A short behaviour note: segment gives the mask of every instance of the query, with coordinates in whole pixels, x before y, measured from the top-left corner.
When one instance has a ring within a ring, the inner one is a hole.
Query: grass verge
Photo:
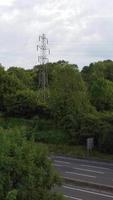
[[[77,158],[86,158],[99,160],[106,161],[106,160],[109,161],[113,161],[113,155],[102,153],[95,150],[91,151],[93,152],[88,153],[85,147],[81,146],[64,145],[59,145],[49,144],[45,144],[48,146],[49,152],[52,154],[59,155],[63,154],[62,155],[70,156],[74,157],[73,156]]]

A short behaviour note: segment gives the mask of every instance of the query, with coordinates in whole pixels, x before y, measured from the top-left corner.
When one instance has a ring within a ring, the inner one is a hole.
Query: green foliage
[[[113,154],[113,147],[112,149],[113,145],[113,113],[111,112],[105,112],[100,114],[101,120],[101,124],[100,131],[98,135],[98,142],[99,148],[102,152],[106,152],[111,153]]]
[[[2,112],[9,116],[21,117],[30,118],[38,115],[38,120],[33,120],[33,125],[30,121],[29,130],[27,136],[28,138],[32,138],[32,134],[37,141],[41,141],[50,143],[63,143],[67,142],[71,144],[86,144],[86,138],[92,136],[95,138],[95,147],[101,150],[112,153],[110,149],[112,145],[112,129],[113,129],[112,124],[110,121],[110,115],[112,119],[113,105],[113,61],[109,60],[93,63],[92,62],[89,66],[85,66],[81,72],[79,72],[77,65],[70,64],[66,61],[62,60],[55,63],[47,63],[46,65],[48,73],[49,84],[45,91],[38,87],[39,77],[39,66],[35,66],[33,69],[27,70],[21,68],[11,67],[6,72],[1,64],[0,67],[0,112]],[[7,125],[5,123],[3,127],[7,129]],[[106,112],[109,112],[109,118],[108,115]],[[44,100],[44,94],[46,97]]]
[[[58,129],[60,128],[56,126],[53,120],[40,118],[38,117],[34,117],[34,119],[33,117],[31,121],[30,119],[28,130],[27,128],[27,136],[28,138],[32,138],[33,135],[34,137],[36,142],[50,143],[53,144],[62,144],[67,143],[69,142],[69,138],[68,134],[61,129]]]
[[[16,80],[17,78],[20,83],[21,81],[21,85],[22,84],[24,88],[28,88],[26,87],[30,88],[34,88],[33,77],[34,79],[33,75],[33,71],[22,69],[24,68],[14,67],[10,67],[7,71],[9,76],[11,76],[12,78],[12,76],[16,77]]]
[[[106,113],[108,112],[101,113],[97,112],[99,113],[88,114],[81,117],[81,121],[80,121],[78,133],[79,143],[82,144],[86,144],[86,139],[89,137],[93,137],[95,142],[95,147],[100,150],[100,151],[109,153],[113,153],[113,147],[112,149],[113,143],[113,113]]]
[[[92,105],[95,106],[98,111],[112,111],[113,107],[113,70],[113,61],[109,60],[107,60],[102,62],[92,63],[88,66],[90,67],[85,66],[82,71],[81,73],[83,78],[85,81],[88,87],[88,90]]]
[[[101,110],[99,111],[111,110],[112,112],[113,108],[113,82],[110,81],[105,79],[99,79],[95,81],[94,80],[91,86],[91,98],[92,104],[96,107],[98,111]]]
[[[49,81],[49,87],[44,91],[38,87],[38,66],[33,67],[35,69],[27,70],[21,68],[11,67],[6,72],[1,64],[0,67],[0,112],[4,112],[6,119],[1,114],[0,119],[0,200],[35,200],[39,199],[44,200],[63,200],[64,198],[60,195],[53,192],[56,185],[60,183],[60,180],[53,168],[51,162],[48,158],[47,150],[44,145],[37,143],[39,142],[48,143],[52,152],[53,148],[52,143],[57,153],[61,152],[71,154],[75,153],[75,155],[85,157],[87,154],[85,146],[87,137],[93,137],[95,142],[95,148],[101,152],[105,152],[113,154],[113,73],[113,61],[108,60],[103,62],[91,63],[89,67],[87,66],[83,68],[82,72],[79,72],[78,67],[63,60],[56,63],[48,63],[47,65]],[[43,99],[44,94],[46,94],[46,100]],[[21,118],[10,118],[14,116]],[[76,145],[83,145],[77,148]],[[71,144],[71,147],[67,144]]]
[[[57,69],[53,84],[50,91],[50,98],[49,105],[53,112],[56,117],[61,120],[64,117],[70,114],[76,114],[83,111],[83,109],[85,113],[89,108],[89,104],[87,95],[87,91],[85,87],[85,85],[78,70],[73,69],[71,66],[66,65],[59,68]]]
[[[6,200],[16,200],[17,198],[17,190],[13,189],[15,190],[13,190],[9,192],[8,193],[7,198],[6,196]]]
[[[78,143],[78,127],[80,122],[79,121],[79,116],[84,113],[87,113],[92,110],[92,107],[89,101],[88,95],[87,94],[87,90],[84,82],[82,79],[80,72],[76,69],[69,65],[62,65],[62,67],[57,68],[57,69],[56,73],[54,77],[54,81],[52,86],[50,89],[50,93],[49,106],[55,119],[60,126],[61,127],[66,131],[64,132],[68,132],[70,138],[69,141],[73,143]]]
[[[113,81],[113,61],[109,60],[104,60],[106,61],[101,61],[94,63],[92,63],[88,66],[90,67],[86,66],[83,68],[81,73],[82,73],[83,78],[88,84],[90,87],[90,83],[94,80],[102,78],[109,79],[107,80]]]
[[[63,199],[63,197],[53,192],[52,191],[52,187],[53,189],[55,185],[60,183],[60,180],[53,168],[51,164],[51,162],[48,158],[47,149],[45,148],[41,145],[37,145],[30,141],[27,141],[24,135],[21,134],[19,130],[15,129],[12,133],[12,129],[6,130],[0,129],[0,199],[3,200],[35,200],[39,199],[46,200],[59,200]]]
[[[37,92],[33,92],[35,91],[29,89],[25,90],[19,90],[14,94],[10,94],[6,96],[5,97],[4,104],[6,109],[6,113],[10,115],[21,116],[28,116],[26,117],[32,116],[39,112],[41,112],[41,108],[42,109],[42,111],[45,106],[44,104],[40,102],[40,99]]]
[[[5,107],[4,102],[5,95],[6,96],[10,94],[14,94],[18,89],[22,89],[23,88],[21,82],[19,82],[17,78],[14,76],[10,76],[7,74],[8,73],[2,70],[0,70],[0,110],[3,111],[4,111]]]
[[[66,134],[63,130],[59,130],[55,129],[57,130],[52,129],[54,130],[39,131],[35,132],[35,141],[40,142],[51,144],[65,144],[67,143],[68,145],[69,141],[69,137],[67,133]]]
[[[103,160],[107,161],[105,160],[113,161],[113,154],[108,154],[101,152],[97,150],[94,150],[88,154],[86,146],[80,145],[66,145],[68,144],[63,145],[59,144],[60,145],[56,144],[58,145],[52,144],[47,144],[49,150],[52,155],[60,155],[58,154],[63,155],[63,153],[66,157],[66,155],[69,156],[73,156],[77,158],[85,158],[85,159],[90,157],[92,159],[98,159],[103,161]]]

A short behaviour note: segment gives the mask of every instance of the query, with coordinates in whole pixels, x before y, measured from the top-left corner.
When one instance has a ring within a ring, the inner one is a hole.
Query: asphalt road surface
[[[84,189],[80,187],[73,186],[67,185],[63,185],[62,188],[58,189],[62,192],[63,192],[64,196],[68,199],[66,200],[113,200],[113,195],[111,194],[109,194],[101,192],[93,191],[88,189]]]
[[[71,178],[77,180],[89,182],[110,186],[112,186],[113,188],[113,163],[100,162],[88,160],[77,159],[68,157],[58,156],[52,156],[52,158],[54,165],[63,177]],[[66,189],[70,191],[70,189],[68,188]],[[103,199],[105,199],[104,197]]]

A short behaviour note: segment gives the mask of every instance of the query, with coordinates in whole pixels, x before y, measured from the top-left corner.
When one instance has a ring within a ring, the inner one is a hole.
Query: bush
[[[93,137],[94,139],[95,144],[95,148],[96,148],[103,152],[108,153],[113,153],[113,118],[113,113],[109,113],[105,112],[106,113],[98,113],[90,114],[82,116],[80,124],[79,124],[80,126],[78,136],[79,134],[79,144],[85,144],[88,137]]]
[[[24,136],[21,135],[19,131],[15,129],[12,133],[12,129],[4,131],[3,129],[0,129],[0,200],[35,200],[39,199],[44,200],[59,200],[63,199],[63,197],[55,193],[52,189],[55,185],[60,183],[60,179],[58,177],[51,164],[51,162],[48,158],[47,149],[40,145],[37,145],[32,142],[26,140]]]
[[[103,124],[103,126],[99,136],[99,149],[103,152],[108,153],[112,153],[113,155],[113,126],[110,126],[112,125],[105,123],[107,124]]]
[[[101,114],[101,126],[100,133],[98,137],[98,139],[99,149],[103,152],[108,153],[112,153],[113,155],[113,113],[105,113],[107,112]]]
[[[30,138],[33,136],[35,137],[35,141],[40,142],[55,144],[62,144],[67,143],[69,142],[69,138],[67,132],[61,129],[60,129],[55,125],[53,120],[49,120],[40,118],[39,117],[35,117],[31,120],[30,127],[28,129],[27,133],[27,137]]]
[[[43,111],[46,106],[42,103],[41,104],[37,93],[32,90],[28,89],[26,90],[21,90],[23,91],[18,90],[15,94],[6,95],[4,102],[5,106],[6,114],[13,116],[25,116],[27,117],[32,116]]]
[[[70,141],[67,139],[69,139],[68,135],[66,133],[65,134],[63,130],[48,130],[46,131],[37,131],[35,134],[35,140],[39,142],[47,143],[52,144],[66,144]]]

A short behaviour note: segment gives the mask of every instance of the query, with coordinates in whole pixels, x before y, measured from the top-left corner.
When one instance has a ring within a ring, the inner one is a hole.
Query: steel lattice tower
[[[37,46],[37,51],[39,52],[38,55],[38,62],[40,63],[39,70],[39,88],[43,89],[45,92],[45,89],[48,85],[48,76],[46,63],[50,61],[49,60],[47,57],[48,54],[50,54],[50,51],[47,47],[48,43],[48,39],[47,39],[45,34],[41,34],[43,35],[39,36],[39,40],[40,44],[38,45]]]

